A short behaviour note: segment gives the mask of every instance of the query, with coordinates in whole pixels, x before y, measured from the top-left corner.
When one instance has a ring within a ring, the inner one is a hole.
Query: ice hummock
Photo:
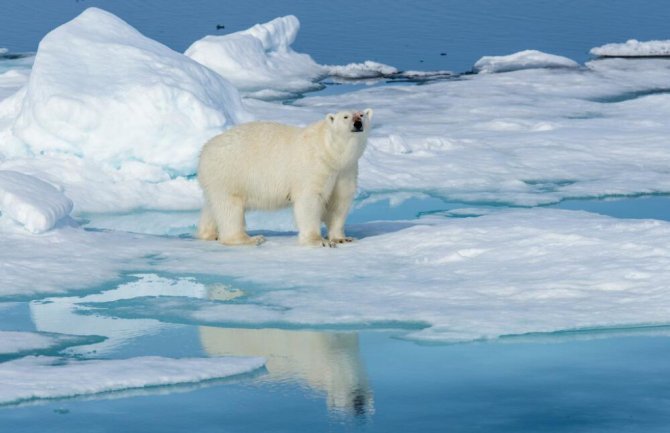
[[[55,357],[30,357],[0,363],[0,405],[17,404],[31,400],[63,398],[170,385],[189,384],[248,373],[263,367],[265,359],[250,357],[186,358],[178,359],[150,356],[125,359],[95,360],[65,360]]]
[[[670,57],[670,40],[639,41],[634,39],[630,39],[624,43],[611,43],[590,49],[590,54],[600,57]]]
[[[205,141],[231,125],[249,118],[234,87],[219,75],[187,57],[143,35],[116,16],[96,8],[88,8],[76,18],[50,32],[40,42],[21,107],[13,125],[13,132],[24,144],[28,155],[71,155],[93,162],[118,168],[130,160],[161,168],[176,174],[189,174],[194,171],[198,152]]]
[[[319,82],[328,76],[337,79],[354,80],[386,77],[401,78],[417,78],[417,73],[407,76],[395,67],[368,60],[363,62],[344,65],[322,65],[317,63],[307,54],[295,52],[292,47],[300,28],[300,23],[297,17],[289,15],[262,24],[258,24],[246,30],[220,36],[207,36],[193,43],[184,53],[190,57],[217,72],[230,81],[246,96],[261,99],[276,99],[287,98],[323,88]],[[436,73],[428,73],[421,78],[429,79],[434,77]],[[451,74],[446,71],[439,71],[439,75]]]
[[[486,73],[507,72],[526,69],[547,68],[575,68],[580,67],[578,63],[568,58],[542,52],[535,50],[525,50],[513,54],[502,56],[484,56],[474,64],[473,70],[479,73]]]
[[[50,230],[61,220],[69,215],[73,207],[72,201],[60,190],[51,184],[32,176],[10,170],[0,170],[0,213],[20,223],[29,231],[33,233],[40,233]]]
[[[294,51],[291,47],[299,30],[299,20],[294,16],[290,15],[262,24],[258,24],[246,30],[222,36],[208,36],[195,42],[185,51],[185,55],[217,72],[231,82],[241,91],[249,95],[265,96],[271,90],[278,97],[319,89],[320,85],[316,83],[328,73],[308,55]]]

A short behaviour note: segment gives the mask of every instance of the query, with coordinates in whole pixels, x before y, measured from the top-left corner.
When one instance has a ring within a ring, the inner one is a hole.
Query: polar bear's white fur
[[[237,126],[215,137],[205,144],[201,153],[198,171],[198,179],[204,192],[204,204],[198,229],[198,237],[207,240],[217,239],[227,245],[260,244],[264,239],[260,236],[250,236],[246,233],[244,213],[248,209],[271,210],[293,206],[300,244],[329,246],[353,240],[345,236],[344,224],[356,190],[359,159],[365,150],[372,114],[371,108],[361,112],[343,112],[328,115],[322,120],[302,128],[270,122],[253,122]],[[326,223],[328,238],[323,240],[321,233],[321,222]]]

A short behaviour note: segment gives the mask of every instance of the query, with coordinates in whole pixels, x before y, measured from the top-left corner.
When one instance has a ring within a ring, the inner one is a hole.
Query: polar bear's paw
[[[344,237],[342,238],[330,238],[330,242],[337,244],[351,243],[355,241],[356,239],[357,238],[349,237]]]
[[[225,245],[230,246],[236,246],[245,245],[258,246],[265,242],[265,238],[261,235],[253,236],[249,236],[245,234],[218,240],[219,242]]]
[[[334,248],[338,245],[333,241],[325,238],[319,237],[311,237],[307,239],[299,239],[299,243],[304,246],[327,247]]]

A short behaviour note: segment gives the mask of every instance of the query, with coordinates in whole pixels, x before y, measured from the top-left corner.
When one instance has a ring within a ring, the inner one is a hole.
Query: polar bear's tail
[[[199,222],[197,232],[197,237],[202,240],[216,240],[218,235],[217,230],[217,226],[210,209],[208,204],[205,199],[201,213],[200,221]]]

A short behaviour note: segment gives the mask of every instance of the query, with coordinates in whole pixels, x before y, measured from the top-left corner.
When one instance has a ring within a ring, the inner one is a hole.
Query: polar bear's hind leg
[[[242,198],[222,193],[213,198],[210,202],[211,210],[216,219],[216,224],[218,228],[218,241],[225,245],[259,245],[265,241],[264,236],[250,236],[246,233],[244,213],[245,209],[245,204]]]

